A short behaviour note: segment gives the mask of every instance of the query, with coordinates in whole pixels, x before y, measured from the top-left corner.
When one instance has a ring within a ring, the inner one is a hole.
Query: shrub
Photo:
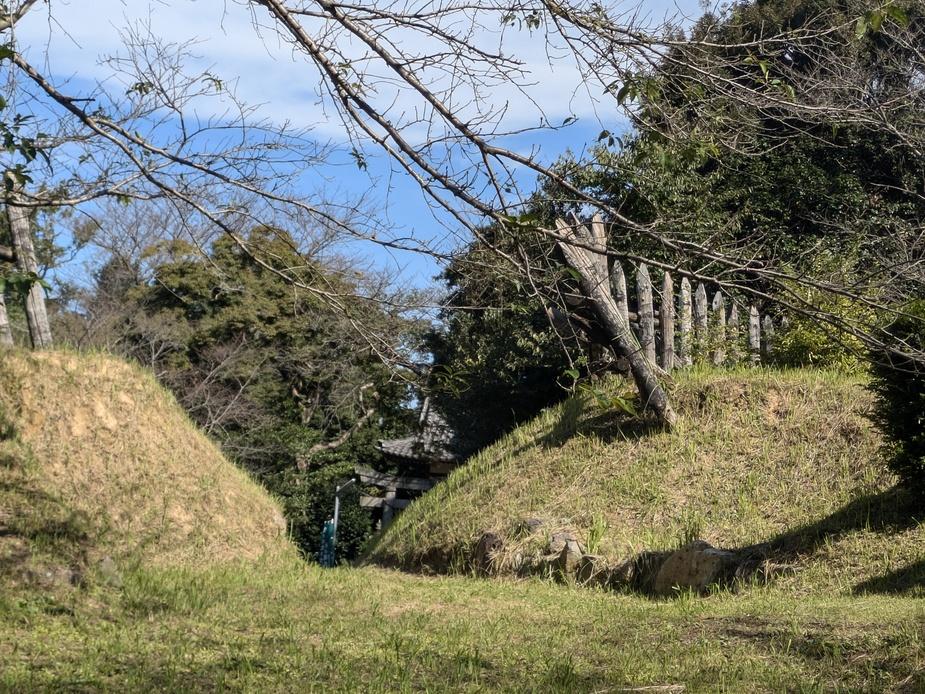
[[[875,395],[874,420],[885,436],[889,450],[889,466],[904,485],[925,497],[925,362],[893,353],[888,348],[877,350],[872,354],[871,365],[872,379],[871,388]],[[925,350],[925,300],[919,300],[907,306],[902,315],[894,319],[885,329],[888,345],[907,352],[920,352]]]
[[[354,476],[354,463],[347,461],[324,466],[313,470],[301,471],[294,469],[287,470],[266,481],[270,489],[280,497],[289,523],[292,538],[308,560],[314,561],[318,555],[324,522],[333,516],[335,487]],[[354,487],[342,495],[336,551],[336,558],[338,563],[355,559],[372,531],[370,513],[359,506],[359,491]]]
[[[777,335],[774,343],[773,360],[775,364],[790,367],[808,367],[836,369],[848,373],[863,372],[864,368],[863,352],[859,341],[852,336],[842,335],[837,339],[832,335],[834,329],[804,316],[795,316]]]
[[[784,367],[808,367],[836,369],[845,373],[863,373],[867,366],[864,343],[855,336],[813,316],[787,312],[786,316],[789,322],[780,328],[774,340],[772,361]],[[831,316],[837,322],[859,322],[874,325],[879,319],[871,308],[849,298],[792,282],[788,288],[792,294],[823,315]],[[796,274],[805,274],[817,280],[839,286],[848,286],[855,281],[857,260],[856,253],[828,250],[820,251],[803,271],[797,268],[789,269]]]
[[[782,326],[774,341],[773,359],[776,364],[789,367],[808,367],[836,369],[846,373],[863,373],[866,367],[863,342],[847,332],[840,332],[833,326],[808,316],[793,314],[788,316],[789,321],[786,326]],[[877,321],[874,312],[845,298],[821,295],[817,291],[803,292],[805,300],[819,310],[828,313],[837,318],[870,321]]]

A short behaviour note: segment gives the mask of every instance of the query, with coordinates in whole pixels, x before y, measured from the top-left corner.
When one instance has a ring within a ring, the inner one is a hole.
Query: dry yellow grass
[[[202,566],[292,551],[285,539],[285,521],[277,505],[264,490],[223,456],[217,447],[195,427],[172,397],[145,371],[105,355],[81,355],[65,352],[28,353],[15,351],[0,356],[0,413],[4,430],[0,468],[0,524],[5,540],[5,567],[11,571],[37,556],[60,554],[71,564],[92,561],[106,554],[119,560],[168,565]]]

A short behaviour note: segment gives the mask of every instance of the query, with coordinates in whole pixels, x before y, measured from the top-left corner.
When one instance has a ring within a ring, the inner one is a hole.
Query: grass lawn
[[[255,691],[621,691],[744,691],[925,691],[925,603],[917,598],[885,596],[795,596],[775,587],[664,601],[531,581],[485,580],[462,577],[424,577],[372,568],[324,570],[295,563],[236,569],[145,569],[125,574],[123,586],[60,589],[56,592],[6,592],[0,600],[0,687],[9,691],[149,691],[222,690]]]
[[[7,353],[0,370],[0,691],[360,691],[530,691],[544,692],[695,691],[925,691],[925,525],[876,464],[878,441],[865,417],[863,384],[830,374],[810,372],[693,373],[678,378],[674,395],[683,420],[673,432],[653,431],[611,413],[589,396],[553,408],[491,447],[416,503],[380,538],[372,560],[420,568],[423,557],[440,553],[453,576],[434,578],[370,567],[326,570],[306,565],[286,540],[277,504],[194,428],[175,401],[149,375],[103,355]],[[515,533],[520,520],[533,517],[578,531],[587,550],[620,559],[644,549],[675,547],[692,536],[733,548],[763,543],[794,570],[766,586],[665,600],[531,580],[473,578],[465,560],[474,539],[487,527],[503,533],[509,553],[530,548]]]

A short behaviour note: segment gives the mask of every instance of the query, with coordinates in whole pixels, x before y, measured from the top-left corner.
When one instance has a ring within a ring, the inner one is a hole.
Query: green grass
[[[863,416],[866,399],[860,383],[829,374],[793,372],[694,373],[679,379],[675,392],[682,426],[668,434],[600,410],[592,397],[565,403],[485,452],[405,513],[376,549],[376,558],[415,565],[435,552],[458,557],[483,527],[501,528],[516,548],[516,525],[522,518],[543,517],[547,530],[568,525],[584,533],[585,546],[605,554],[672,546],[695,536],[738,546],[768,541],[794,564],[794,575],[770,583],[665,600],[530,580],[411,575],[374,567],[327,570],[305,565],[279,534],[273,501],[219,454],[148,375],[103,356],[6,354],[0,378],[0,691],[357,691],[563,691],[782,691],[925,691],[925,625],[923,536],[904,498],[876,468],[877,440]],[[26,579],[55,568],[75,570],[74,581]]]
[[[885,596],[818,596],[801,601],[776,588],[660,601],[538,582],[414,576],[375,568],[323,570],[293,563],[204,569],[139,569],[126,574],[123,588],[93,586],[56,593],[7,592],[0,600],[0,689],[11,691],[399,691],[619,691],[633,687],[683,685],[687,691],[917,691],[925,687],[925,604],[916,599]]]
[[[562,527],[577,530],[583,545],[618,562],[643,550],[673,549],[696,537],[726,548],[750,548],[796,569],[783,579],[795,592],[834,591],[850,594],[880,580],[921,593],[925,580],[925,529],[912,518],[921,512],[895,487],[880,458],[880,438],[865,415],[871,399],[861,379],[818,370],[745,369],[736,371],[695,370],[677,375],[672,394],[680,422],[670,433],[600,404],[629,387],[616,379],[602,385],[603,397],[580,395],[546,412],[484,451],[409,507],[372,548],[371,561],[388,566],[465,573],[471,571],[472,548],[482,533],[489,530],[505,538],[505,548],[496,564],[501,572],[520,555],[541,554],[550,533]],[[543,519],[545,531],[530,536],[521,532],[525,519]]]

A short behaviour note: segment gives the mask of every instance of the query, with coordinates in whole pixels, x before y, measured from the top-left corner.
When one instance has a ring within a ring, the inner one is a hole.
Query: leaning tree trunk
[[[18,193],[14,191],[8,194],[6,206],[16,262],[21,272],[37,276],[38,266],[33,244],[28,212],[28,208],[17,205]],[[33,347],[37,349],[52,347],[52,337],[45,302],[44,290],[40,283],[33,281],[26,294],[25,304],[28,326]]]
[[[590,231],[582,225],[571,226],[560,220],[556,221],[557,230],[563,239],[559,243],[568,264],[578,273],[580,289],[592,305],[611,343],[611,347],[618,356],[626,359],[637,387],[643,400],[668,427],[676,423],[676,415],[658,379],[660,372],[656,364],[648,359],[610,291],[610,280],[606,252],[606,239],[603,225],[596,215]]]

